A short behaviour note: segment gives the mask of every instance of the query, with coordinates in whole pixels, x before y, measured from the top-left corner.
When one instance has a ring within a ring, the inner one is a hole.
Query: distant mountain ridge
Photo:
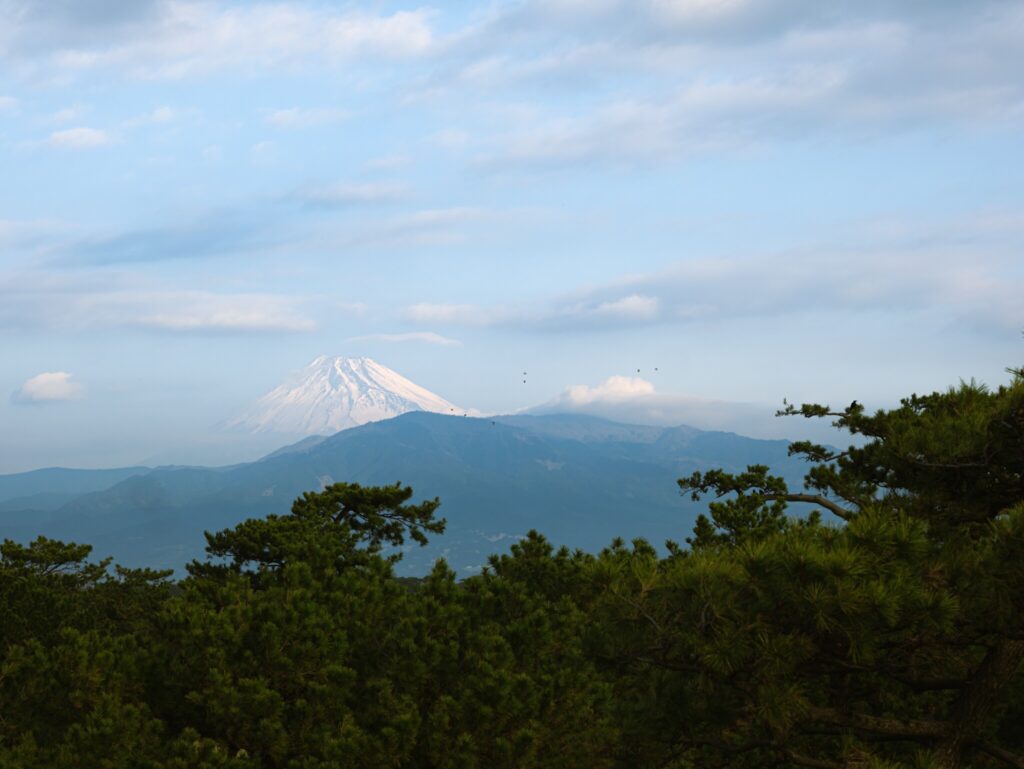
[[[365,357],[330,357],[325,355],[317,358],[286,381],[260,398],[252,409],[228,424],[258,432],[271,431],[287,435],[315,436],[329,434],[371,422],[389,419],[411,411],[423,411],[446,414],[465,414],[465,410],[422,387],[373,359]]]
[[[219,530],[247,518],[287,512],[297,495],[339,481],[378,484],[401,482],[412,486],[418,499],[440,497],[449,529],[424,549],[410,547],[399,567],[400,573],[424,573],[436,557],[445,557],[461,574],[479,570],[491,552],[499,551],[534,527],[557,543],[596,551],[616,537],[643,537],[660,546],[667,537],[681,542],[691,531],[696,514],[706,506],[681,497],[675,480],[696,470],[718,467],[739,471],[749,464],[767,464],[797,486],[807,466],[788,454],[788,442],[751,439],[731,433],[707,432],[684,426],[665,428],[621,424],[581,415],[519,416],[480,418],[447,416],[419,411],[287,446],[255,462],[219,468],[163,467],[124,477],[105,488],[82,493],[56,507],[11,510],[0,496],[0,535],[24,541],[39,534],[96,545],[96,555],[112,555],[122,564],[176,567],[202,555],[204,530]],[[0,477],[0,490],[18,485],[18,476]]]
[[[0,511],[26,509],[47,510],[56,509],[79,495],[108,488],[130,477],[150,472],[151,468],[139,466],[124,468],[88,470],[55,467],[8,475],[0,475]]]

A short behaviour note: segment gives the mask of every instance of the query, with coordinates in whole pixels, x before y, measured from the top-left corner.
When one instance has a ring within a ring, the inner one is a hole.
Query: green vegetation
[[[842,453],[804,442],[792,448],[812,462],[805,489],[795,492],[761,465],[736,475],[713,470],[678,481],[684,493],[713,498],[684,547],[671,543],[665,556],[642,540],[614,543],[598,555],[555,549],[535,532],[492,561],[484,574],[460,581],[442,562],[422,581],[396,578],[394,548],[442,532],[436,500],[413,505],[409,488],[338,484],[297,499],[290,514],[249,520],[208,537],[208,557],[176,583],[164,572],[122,569],[88,561],[89,547],[39,538],[27,546],[5,541],[0,559],[0,768],[205,769],[372,767],[455,769],[518,767],[973,767],[1024,766],[1024,374],[1016,371],[1010,383],[992,392],[971,383],[869,415],[856,402],[841,412],[810,404],[785,412],[832,419],[862,440]],[[809,516],[787,516],[789,504],[809,504]]]

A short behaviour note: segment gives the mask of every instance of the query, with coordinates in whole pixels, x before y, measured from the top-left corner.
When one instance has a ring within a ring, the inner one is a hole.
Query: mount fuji
[[[368,423],[389,419],[411,411],[420,411],[461,415],[470,413],[371,359],[364,357],[355,358],[320,356],[280,385],[261,397],[251,410],[229,423],[229,427],[238,427],[257,432],[272,432],[297,436],[326,435]]]

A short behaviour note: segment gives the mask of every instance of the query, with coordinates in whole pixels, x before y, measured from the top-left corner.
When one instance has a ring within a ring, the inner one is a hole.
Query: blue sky
[[[487,412],[554,404],[616,416],[731,428],[753,434],[794,434],[801,426],[763,419],[784,398],[887,405],[908,392],[945,387],[963,377],[998,383],[1024,356],[1024,3],[1018,1],[602,0],[433,4],[62,0],[48,3],[0,1],[0,473],[50,465],[100,466],[157,461],[204,462],[243,458],[264,449],[216,429],[317,354],[368,355],[455,402]]]

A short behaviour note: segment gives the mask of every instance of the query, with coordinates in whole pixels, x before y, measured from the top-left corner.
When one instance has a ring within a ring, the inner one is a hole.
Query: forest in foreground
[[[767,467],[697,473],[677,481],[682,493],[707,500],[707,509],[685,540],[659,550],[643,540],[613,542],[598,554],[554,548],[537,532],[492,559],[483,574],[459,581],[442,560],[423,580],[396,577],[394,548],[443,533],[437,500],[413,504],[409,487],[336,484],[296,500],[290,513],[251,520],[208,536],[207,559],[191,563],[184,579],[90,559],[90,546],[44,539],[0,545],[0,767],[108,769],[551,768],[854,767],[1024,767],[1024,370],[1015,370],[1009,383],[992,390],[973,383],[902,401],[899,407],[870,414],[856,402],[841,410],[815,405],[786,408],[791,416],[830,419],[856,438],[844,452],[799,442],[791,450],[809,460],[805,489],[791,489]]]

